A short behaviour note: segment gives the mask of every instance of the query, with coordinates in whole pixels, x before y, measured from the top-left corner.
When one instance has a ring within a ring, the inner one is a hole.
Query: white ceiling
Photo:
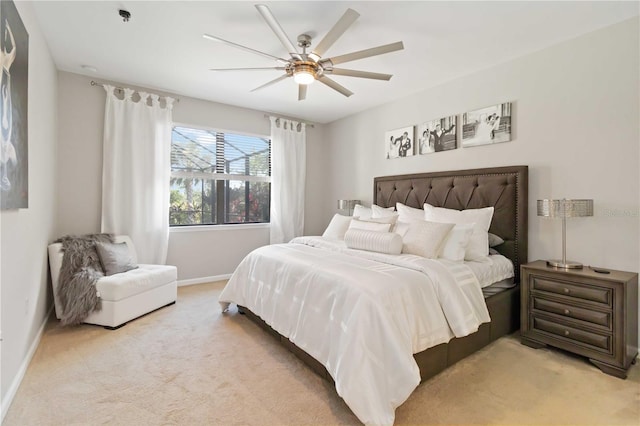
[[[397,41],[404,41],[405,50],[339,65],[344,68],[394,74],[389,82],[340,76],[331,77],[355,93],[349,99],[318,82],[311,84],[305,101],[297,101],[296,85],[291,78],[252,94],[250,90],[279,76],[281,71],[211,72],[208,68],[277,66],[276,62],[229,46],[204,39],[201,34],[208,33],[279,57],[286,56],[284,48],[253,5],[258,2],[238,1],[122,1],[35,1],[33,5],[56,64],[60,70],[171,92],[176,94],[277,113],[322,123],[326,123],[416,92],[638,15],[638,2],[480,2],[373,1],[363,2],[339,1],[265,1],[293,43],[302,32],[311,35],[317,43],[349,7],[362,15],[324,55],[335,56]],[[122,7],[132,13],[131,21],[125,24],[117,13]],[[87,71],[82,65],[94,66],[98,72]]]

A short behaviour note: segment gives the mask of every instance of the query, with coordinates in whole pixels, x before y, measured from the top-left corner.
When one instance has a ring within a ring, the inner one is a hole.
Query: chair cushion
[[[161,265],[139,264],[137,269],[101,278],[97,281],[96,286],[102,300],[113,301],[121,300],[150,290],[170,283],[177,280],[177,267],[168,265]]]

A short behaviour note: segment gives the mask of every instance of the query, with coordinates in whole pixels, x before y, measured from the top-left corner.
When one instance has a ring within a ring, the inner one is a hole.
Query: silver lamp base
[[[547,265],[551,267],[561,268],[566,269],[582,269],[584,265],[578,262],[567,260],[563,262],[562,260],[547,260]]]

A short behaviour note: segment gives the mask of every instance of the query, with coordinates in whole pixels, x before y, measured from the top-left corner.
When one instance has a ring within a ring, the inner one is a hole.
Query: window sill
[[[252,229],[256,230],[261,229],[269,229],[270,225],[269,223],[252,223],[248,224],[236,224],[214,225],[201,225],[181,226],[169,227],[170,233],[198,232],[221,231],[243,230]]]

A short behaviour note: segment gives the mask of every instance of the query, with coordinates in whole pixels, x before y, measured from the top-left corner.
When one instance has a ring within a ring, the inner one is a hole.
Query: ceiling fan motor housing
[[[311,38],[312,37],[307,34],[302,34],[298,36],[297,40],[298,46],[304,49],[308,48],[311,44]]]

